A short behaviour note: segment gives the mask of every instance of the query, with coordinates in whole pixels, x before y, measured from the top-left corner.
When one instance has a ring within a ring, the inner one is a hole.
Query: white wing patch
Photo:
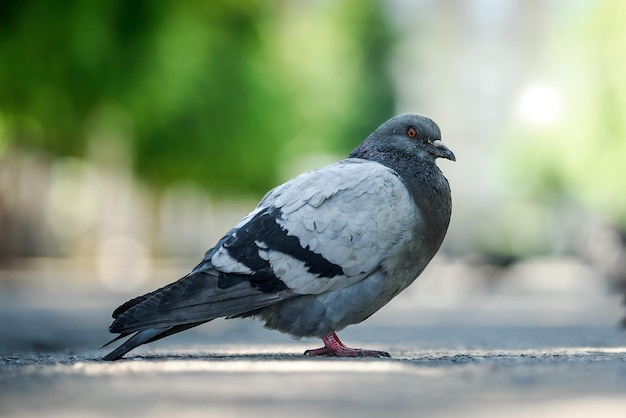
[[[297,237],[301,247],[320,255],[330,262],[341,267],[345,275],[327,278],[318,276],[310,272],[305,262],[272,248],[263,242],[255,242],[259,256],[269,262],[275,275],[297,294],[318,294],[352,285],[381,267],[382,261],[406,233],[406,225],[415,225],[420,222],[418,211],[401,179],[390,169],[378,163],[359,159],[347,159],[323,168],[305,173],[274,189],[266,195],[255,210],[237,225],[241,227],[263,208],[278,207],[283,215],[276,221],[291,236]],[[250,274],[250,269],[230,256],[225,248],[219,248],[212,258],[213,265],[221,271],[245,274]]]
[[[315,205],[293,199],[291,204],[282,205],[283,219],[278,222],[292,235],[298,237],[302,246],[320,254],[329,261],[342,267],[347,276],[359,276],[363,273],[370,273],[378,267],[385,254],[405,230],[405,225],[414,225],[413,221],[417,215],[417,211],[406,187],[394,172],[381,164],[364,160],[345,160],[324,168],[323,175],[312,176],[292,185],[288,193],[281,194],[275,203],[278,206],[290,197],[306,195],[306,193],[299,193],[300,189],[309,190],[318,190],[317,194],[313,194]],[[320,191],[326,191],[326,198],[320,202]]]
[[[296,293],[301,294],[317,294],[322,293],[334,287],[337,280],[345,284],[346,276],[336,276],[332,278],[317,277],[315,274],[310,273],[304,262],[278,251],[268,250],[270,251],[263,251],[262,257],[268,260],[273,269],[275,274],[282,279],[285,284]]]
[[[221,247],[215,253],[212,258],[212,264],[215,266],[219,266],[218,270],[224,273],[233,273],[245,275],[249,275],[253,273],[252,270],[229,255],[225,248]]]

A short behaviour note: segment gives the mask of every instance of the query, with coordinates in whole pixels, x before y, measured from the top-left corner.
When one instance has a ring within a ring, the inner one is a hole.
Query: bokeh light
[[[563,116],[563,102],[561,96],[556,87],[546,83],[532,83],[524,88],[518,100],[518,109],[522,118],[528,123],[538,125],[548,125],[556,122]]]

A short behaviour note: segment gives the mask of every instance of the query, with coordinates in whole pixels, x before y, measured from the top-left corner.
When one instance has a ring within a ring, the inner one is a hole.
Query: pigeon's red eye
[[[407,135],[411,138],[415,138],[417,135],[417,133],[415,129],[411,127],[407,131]]]

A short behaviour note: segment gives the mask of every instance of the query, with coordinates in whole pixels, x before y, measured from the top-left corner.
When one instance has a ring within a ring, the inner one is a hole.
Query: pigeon
[[[323,339],[323,347],[305,351],[307,356],[370,357],[390,357],[385,351],[349,348],[335,334],[349,325],[360,323],[384,306],[418,277],[439,249],[447,231],[451,215],[451,193],[449,183],[435,162],[438,157],[456,161],[455,154],[442,143],[439,126],[429,118],[414,114],[404,114],[392,118],[376,129],[344,159],[330,165],[304,173],[269,191],[256,207],[210,249],[199,264],[188,274],[174,283],[128,301],[115,309],[109,332],[120,334],[105,346],[124,337],[131,336],[102,360],[117,360],[135,348],[221,317],[230,318],[254,317],[262,321],[266,328],[281,331],[295,338],[316,337]]]

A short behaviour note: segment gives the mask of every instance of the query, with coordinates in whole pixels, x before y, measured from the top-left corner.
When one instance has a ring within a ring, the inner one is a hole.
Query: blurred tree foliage
[[[121,143],[132,157],[135,173],[155,186],[164,186],[176,180],[190,179],[211,190],[261,192],[277,182],[277,162],[292,152],[331,151],[346,152],[393,111],[392,86],[386,64],[393,40],[379,2],[372,0],[312,1],[219,0],[164,2],[145,0],[106,0],[76,1],[27,0],[0,3],[0,159],[7,145],[42,150],[56,156],[84,156],[101,149],[93,142],[110,141]]]

